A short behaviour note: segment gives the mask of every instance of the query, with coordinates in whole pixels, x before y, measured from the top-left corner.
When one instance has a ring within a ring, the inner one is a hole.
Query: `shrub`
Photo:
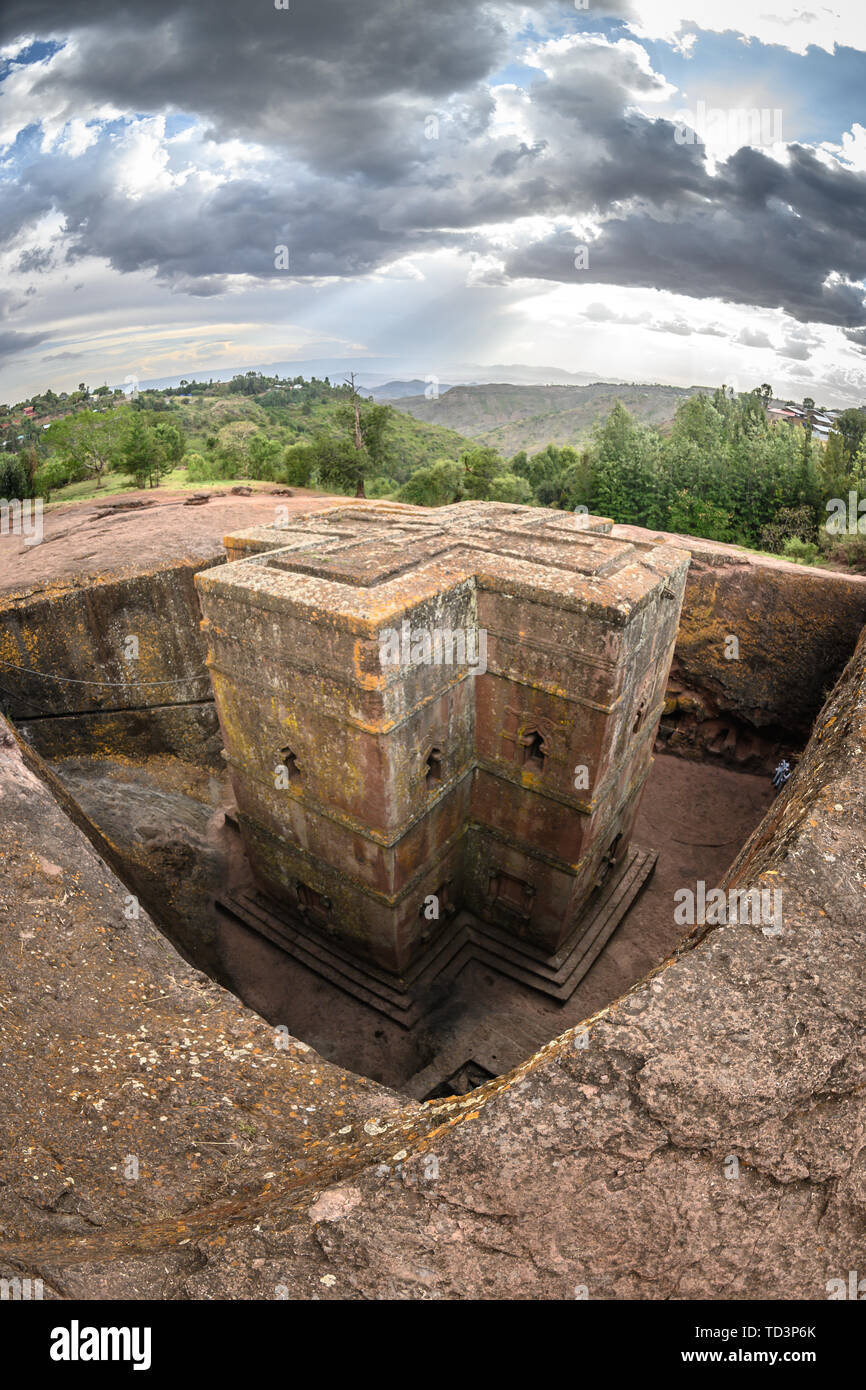
[[[859,573],[866,573],[866,535],[845,535],[836,539],[828,554],[828,558],[832,564],[842,564]]]
[[[187,469],[187,478],[189,482],[219,481],[234,478],[236,474],[231,461],[222,457],[212,458],[206,458],[197,453],[192,453],[185,456],[180,465]]]
[[[0,460],[0,499],[5,500],[23,499],[30,496],[30,477],[29,470],[24,459],[16,454],[2,456]]]
[[[310,485],[317,457],[315,448],[308,444],[299,443],[288,446],[283,454],[281,481],[291,486],[306,487]]]
[[[489,498],[494,501],[511,503],[530,504],[534,501],[532,488],[526,479],[510,472],[505,472],[493,478],[489,487]]]
[[[181,462],[181,467],[186,469],[188,481],[195,482],[210,480],[213,476],[212,470],[213,466],[212,462],[205,459],[201,454],[194,452],[186,455]]]
[[[460,498],[463,479],[463,470],[459,464],[443,460],[429,467],[416,470],[397,493],[397,500],[418,505],[433,506],[446,505]]]
[[[398,482],[388,477],[380,476],[367,481],[365,489],[367,498],[382,498],[387,497],[396,492],[400,486]]]
[[[798,506],[781,508],[776,519],[763,527],[760,536],[760,548],[775,553],[786,553],[786,545],[788,541],[812,542],[817,539],[817,529],[813,510],[808,504]]]
[[[50,499],[51,491],[63,487],[71,481],[69,464],[57,458],[52,458],[36,470],[33,479],[33,487],[34,495],[47,503]]]
[[[790,537],[785,541],[782,552],[785,558],[807,565],[814,564],[819,554],[819,547],[813,541],[804,541],[798,537]]]

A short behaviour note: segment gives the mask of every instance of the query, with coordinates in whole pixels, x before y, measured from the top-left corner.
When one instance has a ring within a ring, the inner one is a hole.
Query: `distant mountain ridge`
[[[432,384],[418,377],[411,380],[393,380],[378,386],[371,387],[362,387],[363,394],[367,395],[378,401],[393,401],[404,397],[425,396],[427,391],[432,388]],[[436,382],[435,389],[441,394],[451,389],[451,384]]]
[[[679,405],[694,394],[712,394],[713,387],[676,387],[664,385],[599,382],[585,385],[516,385],[512,383],[457,385],[431,399],[423,394],[390,398],[394,408],[419,420],[448,427],[480,444],[495,448],[507,458],[519,451],[536,452],[549,444],[580,446],[586,443],[596,422],[603,421],[618,399],[642,423],[662,425],[672,419]]]
[[[593,374],[586,372],[572,372],[553,366],[536,367],[523,364],[495,364],[491,366],[474,363],[463,363],[423,365],[394,358],[362,357],[321,357],[212,368],[200,367],[177,375],[141,380],[138,385],[146,389],[159,389],[178,386],[182,380],[225,381],[250,371],[287,378],[300,375],[339,382],[352,371],[359,387],[371,392],[387,384],[394,386],[413,381],[418,383],[420,395],[428,382],[435,381],[468,384],[495,382],[512,382],[519,385],[560,384],[585,384],[594,382]],[[440,391],[447,389],[440,383]]]

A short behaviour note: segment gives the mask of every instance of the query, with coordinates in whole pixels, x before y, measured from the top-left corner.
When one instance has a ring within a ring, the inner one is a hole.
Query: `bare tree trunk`
[[[364,444],[360,421],[360,406],[355,387],[354,371],[346,379],[351,388],[354,417],[354,446],[359,455],[364,449]],[[359,473],[355,497],[366,499],[363,473]]]

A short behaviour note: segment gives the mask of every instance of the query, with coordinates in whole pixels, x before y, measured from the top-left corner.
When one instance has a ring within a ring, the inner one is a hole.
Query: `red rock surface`
[[[866,1029],[864,883],[866,879],[866,638],[826,706],[798,771],[738,863],[735,881],[780,887],[785,898],[781,936],[747,924],[718,926],[686,946],[619,1000],[550,1044],[510,1074],[462,1098],[418,1108],[296,1049],[275,1056],[263,1022],[187,969],[147,922],[123,920],[123,891],[26,766],[8,734],[0,758],[4,846],[0,974],[4,1042],[0,1103],[7,1119],[2,1156],[0,1271],[39,1276],[60,1296],[186,1298],[486,1298],[826,1298],[828,1283],[866,1262],[866,1188],[861,1151],[866,1124]],[[128,1153],[141,1157],[143,1178],[129,1184],[117,1174]]]
[[[7,534],[0,539],[0,594],[125,570],[131,566],[138,570],[163,562],[223,557],[223,535],[241,528],[273,522],[277,508],[285,508],[290,514],[307,512],[340,500],[307,490],[291,490],[291,497],[273,486],[255,482],[251,496],[213,491],[202,505],[185,505],[197,491],[133,490],[87,501],[53,505],[43,514],[43,543],[27,546],[25,538]]]

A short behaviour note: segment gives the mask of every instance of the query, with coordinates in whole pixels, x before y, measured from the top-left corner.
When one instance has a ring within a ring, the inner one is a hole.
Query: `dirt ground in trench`
[[[526,1054],[614,999],[669,953],[686,931],[673,920],[675,891],[703,879],[709,888],[716,884],[773,799],[769,778],[659,754],[649,777],[635,828],[634,842],[660,852],[654,875],[570,1000],[564,1006],[475,962],[433,994],[433,1011],[409,1033],[306,969],[261,936],[214,914],[211,895],[230,880],[236,886],[248,875],[238,838],[223,822],[232,797],[225,781],[171,757],[153,758],[141,763],[75,758],[51,764],[85,812],[120,851],[151,875],[151,891],[140,895],[157,922],[168,901],[175,919],[171,938],[196,965],[214,975],[271,1022],[282,1025],[334,1063],[398,1088],[446,1047],[491,1026]]]

